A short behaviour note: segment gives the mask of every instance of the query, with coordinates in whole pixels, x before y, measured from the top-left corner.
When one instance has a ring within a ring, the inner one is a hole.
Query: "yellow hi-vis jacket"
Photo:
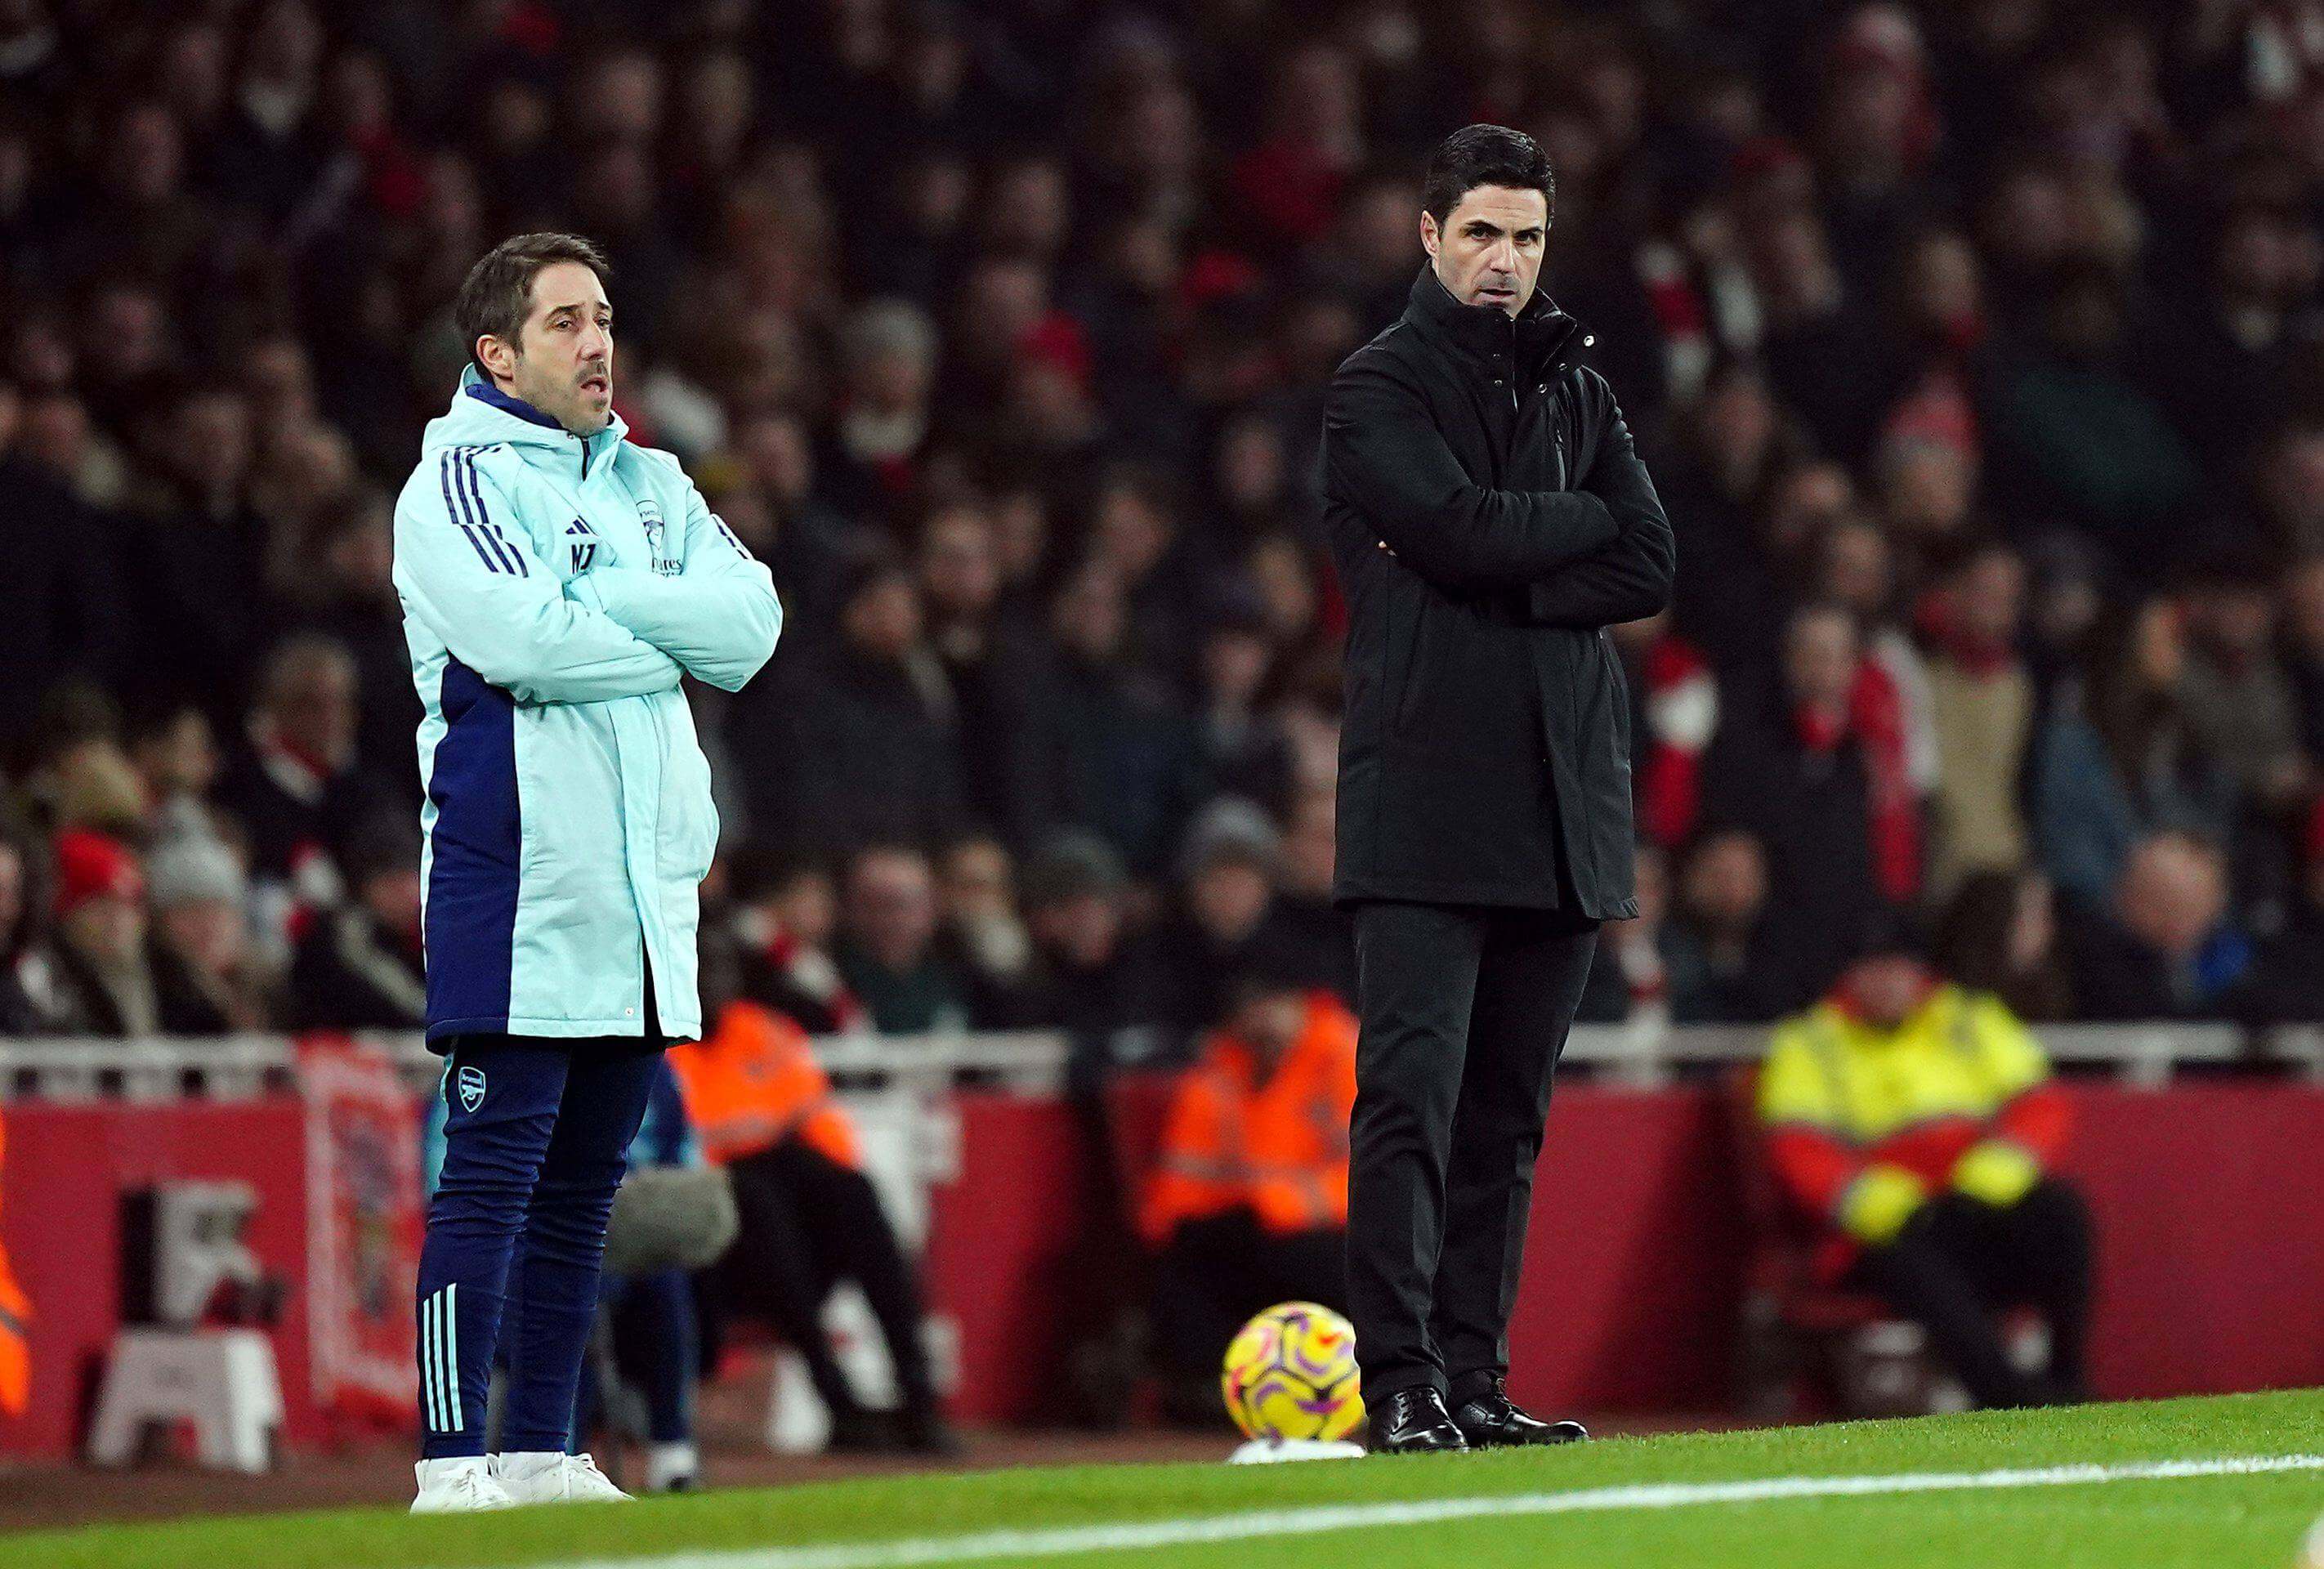
[[[2063,1140],[2069,1112],[2037,1041],[1997,998],[1941,983],[1894,1030],[1880,1029],[1860,1018],[1840,992],[1778,1026],[1758,1084],[1757,1102],[1775,1171],[1790,1197],[1836,1229],[1818,1261],[1828,1277],[1843,1272],[1859,1247],[1890,1241],[1930,1195],[1954,1187],[1998,1206],[2013,1204],[2032,1187]]]

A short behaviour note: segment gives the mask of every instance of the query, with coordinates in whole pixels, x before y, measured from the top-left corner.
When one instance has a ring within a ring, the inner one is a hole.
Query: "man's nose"
[[[1517,254],[1513,239],[1504,237],[1494,245],[1489,254],[1489,263],[1495,271],[1513,274],[1516,271]]]

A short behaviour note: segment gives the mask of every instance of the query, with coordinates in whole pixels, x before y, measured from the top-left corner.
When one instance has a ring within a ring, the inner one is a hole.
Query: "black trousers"
[[[1924,1327],[1936,1353],[1980,1406],[1990,1407],[2050,1404],[2086,1398],[2084,1356],[2092,1269],[2091,1230],[2086,1207],[2074,1188],[2047,1177],[2014,1205],[2000,1209],[1956,1192],[1931,1200],[1890,1244],[1866,1251],[1850,1272],[1849,1284],[1871,1290]],[[1995,1308],[2033,1306],[2049,1324],[2052,1349],[2047,1371],[2026,1375],[2012,1366],[1993,1315]]]
[[[1155,1260],[1152,1315],[1157,1361],[1167,1380],[1215,1386],[1223,1349],[1250,1316],[1281,1301],[1306,1300],[1343,1312],[1345,1233],[1335,1228],[1283,1234],[1267,1232],[1250,1210],[1235,1210],[1180,1224]],[[1214,1386],[1209,1412],[1216,1415]]]
[[[918,1283],[873,1187],[863,1174],[831,1159],[796,1138],[729,1164],[740,1223],[735,1243],[719,1267],[724,1296],[735,1307],[761,1312],[806,1362],[813,1386],[835,1417],[862,1411],[859,1398],[836,1361],[820,1318],[823,1305],[835,1283],[851,1278],[861,1288],[880,1325],[906,1412],[930,1413],[936,1401],[923,1336],[924,1308]]]
[[[1347,1288],[1367,1403],[1426,1382],[1457,1405],[1508,1369],[1508,1325],[1516,1298],[1534,1178],[1555,1066],[1567,1037],[1596,946],[1597,922],[1563,911],[1374,901],[1356,911],[1360,1034],[1351,1148]]]

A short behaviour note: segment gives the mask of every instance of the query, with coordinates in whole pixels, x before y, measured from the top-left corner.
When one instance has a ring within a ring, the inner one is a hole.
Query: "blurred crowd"
[[[750,993],[815,1029],[1059,1026],[1169,1047],[1222,1014],[1223,979],[1254,958],[1344,991],[1352,957],[1330,898],[1341,605],[1314,533],[1311,465],[1333,367],[1397,314],[1417,265],[1417,168],[1445,131],[1483,118],[1536,134],[1559,179],[1545,288],[1588,328],[1679,531],[1679,593],[1670,614],[1622,629],[1644,853],[1640,919],[1608,928],[1585,1018],[1762,1022],[1821,995],[1876,912],[1922,913],[1947,972],[2031,1018],[2324,1018],[2324,5],[2310,0],[2153,5],[1478,5],[890,0],[397,0],[339,8],[297,0],[0,0],[0,1032],[142,1033],[418,1021],[416,714],[391,572],[390,500],[464,362],[450,301],[470,262],[510,232],[575,228],[615,263],[616,402],[639,440],[679,453],[725,522],[773,567],[789,616],[774,667],[739,697],[696,691],[726,826],[709,928],[741,956]]]

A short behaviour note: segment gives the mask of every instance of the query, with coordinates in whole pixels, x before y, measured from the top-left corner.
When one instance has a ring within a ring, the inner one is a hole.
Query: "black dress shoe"
[[[1590,1435],[1581,1424],[1571,1421],[1544,1421],[1526,1413],[1509,1398],[1498,1378],[1484,1393],[1460,1405],[1451,1419],[1471,1447],[1480,1448],[1564,1444],[1586,1439]]]
[[[1407,1454],[1462,1451],[1469,1447],[1462,1431],[1446,1411],[1442,1397],[1432,1386],[1423,1385],[1394,1391],[1385,1398],[1379,1410],[1370,1417],[1370,1454]]]

